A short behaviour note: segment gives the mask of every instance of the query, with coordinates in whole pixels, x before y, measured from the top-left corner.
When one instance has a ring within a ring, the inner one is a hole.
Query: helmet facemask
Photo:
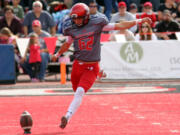
[[[77,16],[71,16],[72,22],[74,23],[79,27],[83,26],[83,25],[87,24],[86,19],[86,17],[85,16],[81,16],[75,17]],[[77,23],[80,22],[82,23]]]

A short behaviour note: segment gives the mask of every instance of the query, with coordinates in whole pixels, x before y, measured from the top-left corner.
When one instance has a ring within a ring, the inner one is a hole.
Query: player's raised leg
[[[64,129],[66,126],[68,122],[74,113],[76,112],[80,105],[82,101],[83,96],[85,92],[85,91],[82,87],[78,87],[74,95],[74,98],[69,107],[67,112],[65,116],[62,117],[61,120],[60,128]]]
[[[76,112],[80,105],[82,101],[83,96],[91,87],[95,81],[98,73],[99,73],[99,67],[98,63],[94,63],[96,64],[88,64],[83,66],[84,72],[82,69],[83,73],[84,74],[82,74],[79,82],[78,87],[75,93],[74,98],[70,105],[66,114],[66,115],[61,118],[61,122],[60,126],[63,130],[65,128],[68,122],[74,113]],[[80,68],[82,65],[78,68],[81,70],[81,68]],[[74,77],[73,75],[72,77]],[[73,81],[72,82],[73,84]]]

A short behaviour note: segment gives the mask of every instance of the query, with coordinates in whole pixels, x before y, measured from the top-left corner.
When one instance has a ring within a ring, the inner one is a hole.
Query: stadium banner
[[[174,40],[165,41],[161,40],[161,41],[157,40],[159,41],[151,41],[129,42],[124,43],[110,42],[105,42],[102,44],[100,68],[104,70],[107,75],[106,79],[157,79],[176,78],[180,78],[180,41]]]

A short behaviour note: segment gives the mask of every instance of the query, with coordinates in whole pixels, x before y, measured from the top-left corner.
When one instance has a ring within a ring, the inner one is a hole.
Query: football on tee
[[[33,121],[31,116],[29,112],[25,111],[21,114],[20,119],[20,124],[23,129],[25,134],[30,134],[31,133],[31,129],[33,124]]]

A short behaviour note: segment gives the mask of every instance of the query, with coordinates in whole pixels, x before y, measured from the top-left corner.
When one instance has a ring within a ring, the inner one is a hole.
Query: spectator
[[[88,2],[92,0],[73,0],[73,5],[77,3],[85,3],[87,5],[90,3]]]
[[[4,27],[0,30],[0,44],[9,44],[9,37],[11,37],[12,33],[9,29],[10,28]]]
[[[158,9],[160,5],[160,1],[162,0],[150,0],[151,4],[152,2],[153,7],[153,11],[155,11],[155,13]]]
[[[23,8],[23,9],[26,14],[29,9],[28,4],[29,0],[20,0],[20,4]]]
[[[42,3],[42,6],[43,10],[47,10],[48,5],[46,1],[47,0],[28,0],[28,4],[29,10],[32,10],[33,4],[34,2],[38,1]]]
[[[118,5],[117,0],[104,0],[105,11],[104,12],[109,21],[111,20],[112,9],[114,9],[116,13],[117,11],[118,13]]]
[[[90,11],[90,15],[95,15],[98,11],[98,6],[96,2],[96,0],[91,0],[91,2],[90,0],[88,4]]]
[[[4,8],[5,7],[11,4],[11,2],[10,4],[11,0],[2,0],[3,4]]]
[[[10,44],[14,46],[15,58],[15,63],[16,77],[18,76],[19,72],[19,66],[20,68],[19,64],[21,57],[20,59],[19,51],[16,44],[16,36],[14,35],[13,34],[10,30],[9,28],[5,27],[1,29],[0,32],[0,44]]]
[[[158,38],[165,40],[174,39],[176,39],[175,32],[180,31],[179,24],[175,21],[173,19],[171,15],[171,12],[168,10],[164,10],[163,15],[162,21],[157,24],[155,28],[155,32],[157,32],[156,36],[157,34]]]
[[[52,15],[57,27],[57,33],[62,34],[62,21],[65,16],[69,14],[70,10],[66,8],[68,7],[62,2],[55,1],[51,3],[50,6],[50,12]]]
[[[141,0],[130,0],[130,3],[135,3],[136,4],[138,9],[140,8]]]
[[[41,22],[42,26],[41,26],[44,31],[49,32],[49,28],[50,30],[50,32],[53,37],[56,33],[55,23],[51,15],[46,11],[42,10],[42,6],[41,2],[37,1],[33,3],[33,10],[28,12],[25,17],[24,20],[23,24],[24,26],[24,32],[25,36],[26,36],[33,31],[32,28],[32,22],[37,19]]]
[[[163,1],[164,4],[164,0],[130,0],[133,1],[140,1],[141,4],[137,7],[142,8],[143,8],[143,4],[146,2],[151,2],[153,6],[153,10],[152,8],[153,11],[157,11],[159,7],[160,3],[160,1]],[[142,9],[138,10],[141,11],[141,10]]]
[[[49,10],[50,14],[56,13],[63,10],[67,9],[67,7],[64,2],[61,2],[55,1],[49,4]]]
[[[143,8],[143,12],[140,16],[138,15],[135,17],[139,18],[143,18],[147,17],[151,18],[152,21],[151,26],[153,29],[155,27],[156,19],[156,15],[152,10],[152,3],[150,2],[146,2],[145,4],[144,2]]]
[[[34,33],[30,35],[29,46],[29,51],[30,53],[29,58],[29,62],[32,68],[32,82],[37,82],[39,81],[38,77],[40,72],[41,59],[40,52],[40,47],[38,39],[38,35],[35,33]]]
[[[14,13],[16,16],[22,20],[24,17],[24,11],[22,7],[22,6],[19,5],[20,1],[21,0],[12,0]]]
[[[0,39],[1,39],[0,43],[3,44],[11,44],[15,46],[13,47],[16,47],[16,43],[15,39],[16,41],[16,36],[14,36],[12,32],[11,32],[9,28],[5,27],[3,27],[0,31]]]
[[[131,21],[136,19],[132,14],[127,11],[127,7],[125,2],[119,2],[118,6],[119,8],[119,12],[114,14],[112,17],[110,22],[115,23],[115,22],[119,22],[119,20],[122,20]],[[133,31],[131,32],[135,33],[137,29],[137,26],[134,26],[128,30]]]
[[[180,0],[175,0],[175,1],[177,4],[180,3]]]
[[[32,26],[33,32],[28,35],[32,35],[30,34],[35,33],[38,35],[40,44],[41,54],[41,59],[42,59],[40,67],[40,73],[38,77],[38,78],[40,81],[44,81],[46,70],[48,63],[50,59],[49,53],[45,42],[43,38],[48,37],[52,36],[51,35],[45,31],[43,30],[42,29],[41,22],[38,20],[34,20],[32,24]],[[26,61],[21,65],[26,72],[28,75],[29,73],[30,78],[32,78],[32,70],[30,65],[28,61],[29,61],[29,57],[27,57]]]
[[[138,12],[137,5],[135,3],[131,3],[133,4],[130,4],[129,11],[133,16],[134,14],[135,19],[136,18],[137,10]]]
[[[142,24],[140,28],[138,35],[137,33],[135,37],[136,41],[143,40],[157,40],[157,37],[156,36],[152,31],[151,25],[146,22]]]
[[[23,33],[22,30],[22,24],[19,18],[14,15],[14,12],[12,7],[10,6],[6,6],[4,10],[4,15],[0,20],[0,29],[2,29],[4,27],[8,27],[14,35],[19,35]]]
[[[178,3],[177,7],[177,11],[176,12],[173,16],[178,23],[180,23],[180,3]]]
[[[0,1],[0,16],[3,16],[4,15],[3,10],[3,3],[4,2]]]
[[[171,13],[172,14],[176,12],[176,4],[174,0],[165,0],[165,3],[162,3],[159,8],[158,11],[158,19],[159,21],[162,20],[163,16],[162,15],[164,10],[169,10]]]
[[[69,10],[72,6],[72,0],[63,0],[65,4],[68,8]]]

